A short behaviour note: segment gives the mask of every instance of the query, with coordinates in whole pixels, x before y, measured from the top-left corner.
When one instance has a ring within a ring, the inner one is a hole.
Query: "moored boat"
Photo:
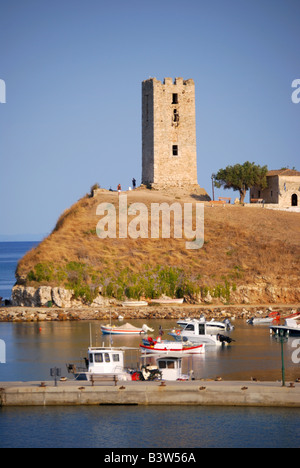
[[[166,381],[181,381],[194,380],[194,374],[193,370],[189,371],[189,375],[182,373],[183,358],[186,358],[187,354],[175,354],[161,353],[160,355],[156,355],[152,354],[143,356],[143,359],[154,358],[155,360],[155,366],[146,366],[146,368],[151,369],[152,373],[156,368],[160,375],[160,379]]]
[[[148,302],[146,301],[126,301],[122,303],[122,307],[143,307],[148,306]]]
[[[128,381],[133,379],[130,371],[124,368],[124,360],[125,348],[88,347],[88,356],[85,360],[86,368],[81,368],[69,363],[67,366],[68,372],[74,374],[75,380],[84,381],[92,381],[96,378],[108,379],[109,378],[122,381]]]
[[[161,352],[174,354],[178,353],[183,354],[205,354],[205,345],[203,344],[194,345],[187,343],[173,341],[163,340],[159,340],[155,341],[149,337],[148,340],[143,340],[143,344],[140,345],[141,350],[146,353],[154,353],[161,354]]]
[[[92,382],[93,386],[95,382],[103,382],[112,381],[116,385],[118,381],[132,381],[141,380],[145,381],[160,380],[162,374],[157,366],[145,365],[140,368],[132,369],[124,367],[125,353],[126,350],[137,350],[137,348],[132,348],[124,347],[120,348],[110,347],[88,347],[88,357],[84,359],[85,363],[85,367],[78,367],[73,364],[67,364],[68,372],[74,375],[75,380]]]
[[[230,320],[227,318],[223,321],[218,321],[214,319],[207,321],[206,320],[204,316],[203,315],[200,319],[201,322],[205,322],[206,324],[206,332],[209,333],[227,332],[233,331],[235,327],[231,324]],[[185,319],[179,319],[176,324],[183,328],[187,326],[188,324],[197,319],[192,319],[189,318]]]
[[[142,328],[136,327],[128,323],[126,323],[126,324],[122,326],[110,325],[101,325],[101,330],[103,335],[139,335],[154,331],[154,330],[145,325],[144,324]]]
[[[184,298],[178,299],[174,299],[168,298],[170,299],[152,299],[150,302],[153,304],[170,305],[174,304],[175,305],[179,305],[184,303]]]
[[[186,381],[190,379],[190,376],[186,375],[182,373],[182,357],[176,356],[162,356],[157,359],[156,363],[158,368],[161,373],[162,380],[171,381]]]
[[[226,335],[220,334],[209,334],[207,331],[207,324],[205,320],[193,320],[187,324],[183,330],[174,330],[168,334],[174,338],[178,341],[188,341],[192,343],[209,345],[216,346],[220,346],[232,343],[234,340]]]
[[[270,326],[270,332],[275,334],[276,335],[280,335],[281,332],[283,332],[285,336],[299,337],[300,335],[300,325],[297,319],[300,320],[300,314],[294,316],[294,318],[286,318],[284,325],[274,325]]]
[[[279,322],[280,320],[280,313],[278,312],[272,312],[265,317],[253,317],[247,320],[247,323],[251,325],[267,324]]]

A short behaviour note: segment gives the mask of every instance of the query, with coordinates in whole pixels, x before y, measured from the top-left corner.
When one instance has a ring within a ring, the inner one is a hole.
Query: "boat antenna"
[[[89,327],[90,337],[90,347],[92,347],[92,336],[91,323],[89,323]]]
[[[110,347],[111,349],[113,344],[112,331],[112,322],[111,309],[110,311],[110,333],[109,337],[110,341]]]

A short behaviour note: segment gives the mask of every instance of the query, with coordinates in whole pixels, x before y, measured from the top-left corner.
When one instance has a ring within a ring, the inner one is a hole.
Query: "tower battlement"
[[[163,83],[155,78],[151,78],[142,82],[142,115],[143,165],[142,184],[156,186],[156,187],[197,185],[197,162],[196,139],[195,94],[195,84],[193,79],[185,80],[181,78],[165,78]]]
[[[194,80],[192,79],[184,80],[183,78],[179,77],[175,78],[175,79],[168,77],[166,79],[165,77],[162,83],[161,81],[154,78],[149,78],[149,79],[144,81],[144,83],[150,81],[155,81],[156,83],[160,83],[160,84],[169,86],[170,85],[174,86],[179,85],[190,86],[188,85],[195,86]]]

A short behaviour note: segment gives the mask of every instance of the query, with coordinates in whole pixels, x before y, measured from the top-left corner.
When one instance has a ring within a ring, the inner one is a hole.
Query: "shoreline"
[[[120,315],[126,320],[134,320],[138,319],[147,320],[169,320],[187,317],[199,318],[203,314],[209,319],[245,319],[245,320],[254,316],[266,315],[269,311],[279,311],[283,317],[295,312],[300,312],[300,304],[277,304],[271,303],[259,305],[255,304],[251,305],[247,304],[216,305],[212,304],[200,305],[169,305],[138,307],[124,307],[116,305],[97,307],[68,308],[24,307],[16,307],[12,306],[0,308],[0,322],[34,322],[57,321],[75,321],[106,320],[117,320]]]
[[[221,381],[223,382],[200,380],[201,381],[178,382],[118,382],[117,386],[107,385],[100,385],[92,386],[88,383],[70,381],[64,382],[59,382],[56,388],[53,382],[0,382],[0,407],[44,406],[81,406],[94,405],[149,406],[153,405],[176,406],[188,405],[199,406],[265,407],[300,408],[300,384],[296,383],[291,386],[282,387],[280,382]]]

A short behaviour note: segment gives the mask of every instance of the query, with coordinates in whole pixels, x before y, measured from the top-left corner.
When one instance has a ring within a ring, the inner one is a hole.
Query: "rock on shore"
[[[42,307],[46,306],[50,303],[56,307],[61,308],[82,308],[84,305],[80,299],[76,299],[72,290],[66,289],[60,287],[42,286],[37,288],[20,285],[15,285],[12,290],[12,306],[19,307]],[[95,307],[109,305],[110,301],[100,295],[88,306]]]
[[[188,317],[199,318],[203,313],[207,319],[213,318],[221,320],[228,319],[246,319],[268,313],[272,309],[287,315],[294,311],[300,310],[300,290],[285,288],[285,291],[281,290],[279,296],[277,290],[264,283],[260,289],[257,285],[238,288],[231,296],[230,305],[225,305],[220,298],[213,298],[209,295],[195,304],[185,303],[179,306],[169,305],[153,305],[146,307],[122,307],[122,303],[114,299],[105,298],[99,294],[92,304],[84,304],[80,299],[76,299],[73,291],[59,287],[43,286],[37,288],[15,285],[12,291],[12,306],[0,309],[0,321],[29,322],[77,320],[116,320],[121,314],[127,320],[139,319],[148,320],[155,319],[159,320],[168,319],[178,320],[179,318]],[[285,304],[279,304],[279,297],[285,297]]]
[[[73,291],[62,287],[40,286],[36,288],[17,284],[12,288],[12,305],[15,307],[43,307],[49,305],[60,308],[68,308],[79,309],[88,307],[95,308],[103,307],[111,305],[121,305],[120,301],[114,299],[103,297],[100,293],[91,304],[85,304],[81,298],[76,298]],[[296,304],[300,302],[300,288],[274,286],[263,278],[259,278],[256,283],[243,286],[239,286],[230,292],[230,304],[258,304]],[[190,304],[201,305],[220,305],[225,304],[227,299],[220,297],[214,297],[207,291],[205,298],[198,294],[194,298],[186,297],[185,302]]]

